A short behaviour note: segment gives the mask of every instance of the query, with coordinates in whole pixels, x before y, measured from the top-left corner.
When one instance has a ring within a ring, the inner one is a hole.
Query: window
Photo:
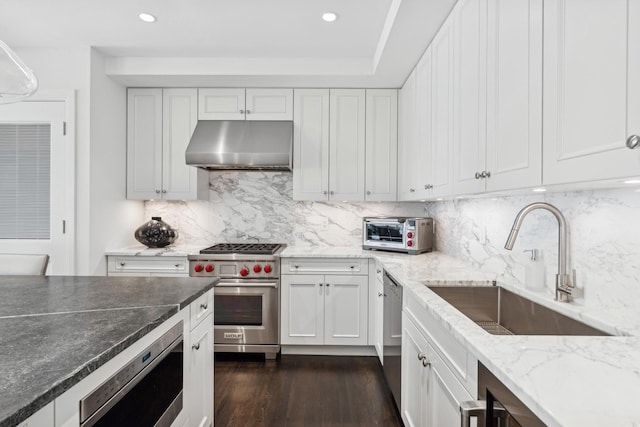
[[[50,215],[51,191],[50,187],[51,167],[51,125],[32,123],[2,123],[0,127],[0,239],[50,239]]]

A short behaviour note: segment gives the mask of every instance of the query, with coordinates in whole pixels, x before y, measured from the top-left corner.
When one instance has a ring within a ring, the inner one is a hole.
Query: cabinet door
[[[453,86],[454,91],[453,144],[453,189],[455,194],[470,194],[484,191],[485,180],[479,178],[479,174],[485,170],[486,136],[486,40],[487,18],[486,0],[460,0],[453,12],[455,34]]]
[[[401,411],[402,419],[406,427],[421,427],[426,425],[426,412],[427,398],[426,394],[427,388],[426,382],[427,376],[421,358],[426,356],[427,348],[427,342],[410,320],[403,313],[402,320],[402,330],[401,379],[402,388]]]
[[[127,104],[127,198],[144,200],[161,198],[162,176],[162,89],[129,89]]]
[[[200,194],[202,198],[202,184],[199,188],[199,175],[208,175],[201,169],[186,165],[185,160],[185,152],[197,123],[197,89],[163,89],[163,139],[162,198],[169,200],[180,200],[197,199]],[[200,176],[200,180],[204,180],[206,184],[206,177]]]
[[[635,135],[640,137],[640,35],[640,2],[637,0],[629,1],[629,6],[628,10],[629,16],[629,34],[628,39],[629,43],[628,54],[628,87],[627,136],[631,137]],[[638,159],[640,156],[640,149],[636,148],[633,152],[627,152],[627,156]]]
[[[324,275],[282,275],[281,280],[281,344],[323,344],[324,340]]]
[[[432,78],[433,92],[432,130],[433,134],[432,141],[432,151],[433,183],[432,196],[435,197],[453,194],[452,169],[453,109],[453,50],[454,46],[453,37],[454,22],[450,19],[445,22],[432,42],[433,73]]]
[[[487,169],[492,176],[486,180],[486,191],[494,191],[539,186],[542,181],[542,0],[489,0],[488,5],[487,143],[486,157]]]
[[[365,182],[365,89],[331,89],[330,94],[330,126],[329,133],[330,137],[329,144],[330,148],[329,165],[329,198],[333,200],[358,201],[364,200]]]
[[[426,356],[428,364],[425,371],[426,377],[426,402],[423,403],[426,407],[423,413],[425,417],[424,425],[429,427],[456,426],[460,425],[460,411],[459,406],[462,401],[475,400],[457,380],[445,364],[443,360],[430,344],[426,349]],[[474,426],[477,420],[473,419],[472,422]]]
[[[365,167],[366,179],[366,186],[365,201],[395,201],[397,197],[397,124],[398,115],[397,96],[397,89],[374,89],[366,91],[366,163]]]
[[[315,201],[328,199],[329,149],[329,89],[295,89],[294,125],[294,151],[293,174],[293,199],[298,200],[310,200]]]
[[[422,199],[428,198],[432,193],[431,188],[433,179],[432,152],[432,104],[433,100],[432,91],[432,53],[430,46],[416,66],[416,110],[415,115],[417,123],[417,140],[415,146],[415,151],[411,154],[414,158],[412,167],[415,171],[415,198]]]
[[[229,88],[230,89],[216,88],[198,89],[198,120],[245,120],[245,89]]]
[[[326,275],[324,288],[325,298],[324,316],[325,320],[325,335],[324,344],[329,345],[366,345],[368,336],[368,276],[362,276]]]
[[[213,316],[209,315],[190,333],[190,348],[186,350],[189,356],[189,381],[184,383],[189,387],[186,391],[184,401],[189,413],[189,418],[194,426],[202,426],[204,427],[213,425],[213,371],[214,357],[213,350],[214,346],[213,337]]]
[[[638,174],[640,167],[640,150],[630,151],[625,144],[628,135],[627,122],[628,102],[635,102],[639,94],[628,92],[629,84],[637,80],[639,76],[629,74],[629,66],[634,62],[627,60],[638,55],[638,39],[632,40],[630,36],[637,33],[637,22],[629,22],[629,13],[637,9],[636,2],[627,0],[547,0],[544,5],[543,180],[544,184],[565,183],[625,177]]]
[[[377,276],[374,280],[375,284],[375,294],[374,317],[374,341],[376,352],[382,365],[383,362],[383,350],[384,328],[384,289],[383,282],[377,279]]]
[[[418,128],[416,96],[417,84],[417,71],[414,69],[406,81],[399,93],[399,117],[400,121],[399,136],[398,199],[404,201],[417,199],[416,192],[416,188],[418,181],[418,160],[416,155],[418,143]]]
[[[246,89],[246,120],[293,120],[293,89]]]

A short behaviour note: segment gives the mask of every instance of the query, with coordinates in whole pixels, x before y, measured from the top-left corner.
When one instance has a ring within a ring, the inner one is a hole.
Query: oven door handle
[[[254,283],[256,282],[251,283],[223,282],[222,281],[217,284],[213,287],[234,287],[255,288],[264,287],[275,288],[275,289],[279,288],[279,284],[274,282]]]

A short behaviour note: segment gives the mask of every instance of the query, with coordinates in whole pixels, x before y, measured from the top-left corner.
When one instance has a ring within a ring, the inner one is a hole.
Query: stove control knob
[[[194,270],[197,274],[198,273],[203,271],[203,267],[202,264],[196,264],[194,268]]]
[[[411,240],[410,240],[408,241],[407,242],[407,246],[412,247],[414,244],[415,243]]]
[[[408,232],[407,234],[407,238],[412,239],[414,237],[414,233],[412,232]]]
[[[256,264],[255,266],[254,264],[253,271],[256,273],[260,273],[262,271],[262,267],[258,264]]]
[[[214,266],[210,264],[207,264],[205,268],[205,271],[209,273],[213,271],[214,270]]]
[[[272,272],[272,268],[271,265],[267,265],[269,264],[265,265],[264,270],[265,273],[270,273]]]
[[[240,275],[244,277],[248,275],[249,273],[249,272],[248,268],[244,267],[239,271]]]

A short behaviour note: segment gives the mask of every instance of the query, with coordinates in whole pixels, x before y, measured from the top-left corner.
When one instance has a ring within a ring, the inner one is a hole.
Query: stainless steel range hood
[[[289,121],[229,121],[203,120],[198,122],[186,151],[185,156],[187,165],[213,170],[282,170],[291,171],[292,163],[292,143],[293,123]]]

